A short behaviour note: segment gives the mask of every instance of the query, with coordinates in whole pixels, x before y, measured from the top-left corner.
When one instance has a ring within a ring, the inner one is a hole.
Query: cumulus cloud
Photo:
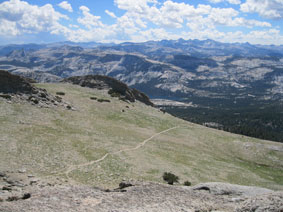
[[[97,41],[101,42],[106,41],[112,41],[114,37],[115,39],[116,34],[115,32],[111,30],[106,26],[105,28],[99,27],[101,28],[94,28],[86,30],[84,29],[79,28],[79,29],[68,32],[68,40],[76,42],[80,42]]]
[[[229,2],[227,3],[234,4],[241,4],[241,0],[209,0],[209,2],[214,3]]]
[[[143,31],[142,31],[138,34],[133,35],[131,38],[136,41],[139,42],[144,42],[150,40],[154,40],[171,39],[178,39],[183,36],[179,35],[176,34],[172,33],[171,33],[162,28],[154,28],[156,29],[151,29]]]
[[[18,0],[9,0],[11,1],[6,1],[0,4],[0,18],[1,26],[0,32],[5,35],[18,35],[24,33],[35,33],[43,31],[47,31],[53,33],[61,32],[65,30],[65,27],[59,24],[59,19],[68,19],[68,17],[57,12],[56,12],[51,4],[47,4],[41,7],[33,5],[31,5],[24,1]]]
[[[53,6],[50,3],[43,6],[32,5],[22,0],[10,0],[0,3],[0,36],[7,36],[11,35],[15,36],[27,33],[47,32],[65,36],[67,40],[76,41],[103,41],[107,42],[118,41],[141,41],[167,39],[176,39],[180,38],[189,39],[213,39],[226,42],[237,42],[279,43],[283,43],[283,39],[280,30],[273,29],[271,23],[264,21],[252,19],[242,16],[240,11],[264,13],[252,4],[259,4],[259,0],[248,0],[241,5],[241,11],[233,8],[216,8],[210,5],[200,4],[196,6],[191,4],[174,0],[166,0],[162,2],[155,0],[114,0],[115,5],[125,13],[120,16],[108,10],[104,12],[114,19],[114,24],[109,24],[103,23],[100,16],[95,15],[95,11],[91,11],[87,6],[81,6],[79,16],[75,21],[68,19],[68,17],[54,10]],[[264,4],[262,7],[274,10],[273,12],[264,11],[270,17],[280,18],[280,11],[279,3],[283,0],[261,0]],[[241,0],[210,0],[215,3],[226,2],[233,4],[239,3]],[[247,32],[237,31],[237,27],[248,27]],[[227,29],[234,29],[230,32],[218,30],[224,26]],[[63,1],[57,6],[64,5],[66,10],[68,1]],[[67,19],[66,27],[60,23],[61,19]],[[253,31],[253,27],[257,27],[257,31]],[[259,31],[259,27],[264,28]]]
[[[180,29],[186,26],[190,27],[192,29],[196,29],[198,25],[200,28],[205,27],[213,28],[219,25],[230,26],[239,26],[250,27],[255,26],[264,27],[268,27],[272,26],[268,23],[255,20],[252,20],[236,17],[239,16],[239,12],[232,8],[214,8],[209,5],[200,4],[196,7],[192,5],[182,2],[183,3],[174,2],[170,0],[165,1],[160,7],[156,7],[156,1],[152,0],[139,0],[136,2],[129,0],[115,0],[116,5],[120,8],[127,11],[124,15],[128,17],[128,19],[132,19],[132,22],[136,24],[145,27],[148,23],[152,23],[159,27],[170,28],[178,28]],[[239,3],[239,1],[235,0],[229,0],[230,3]],[[220,0],[212,0],[215,1],[222,1]]]
[[[74,12],[73,11],[71,4],[66,1],[64,1],[60,3],[59,2],[58,6],[61,7],[61,8],[66,10],[70,12]]]
[[[118,7],[119,9],[128,10],[132,10],[130,11],[141,13],[148,9],[149,5],[147,4],[151,3],[156,4],[159,2],[156,0],[134,0],[136,1],[130,0],[114,0],[114,2]]]
[[[260,16],[273,19],[283,19],[283,0],[247,0],[245,3],[241,4],[241,11],[249,13],[258,13]]]
[[[117,18],[117,17],[114,13],[109,11],[110,10],[105,10],[105,13],[109,15],[109,16],[113,18]]]
[[[212,6],[200,4],[197,7],[186,3],[180,3],[169,0],[159,4],[154,0],[139,0],[135,1],[129,0],[115,0],[115,5],[119,8],[126,11],[122,16],[118,17],[113,13],[107,10],[105,12],[116,20],[115,24],[109,25],[103,25],[100,21],[100,17],[91,15],[89,9],[83,6],[80,8],[83,13],[85,18],[78,19],[78,22],[86,26],[89,30],[85,31],[81,31],[80,37],[71,35],[73,38],[80,39],[84,37],[87,39],[95,38],[97,34],[91,34],[99,32],[99,36],[105,40],[113,41],[118,39],[125,41],[141,41],[167,39],[176,39],[181,37],[186,38],[195,38],[204,39],[209,38],[219,40],[224,39],[227,33],[221,32],[217,30],[217,26],[238,27],[238,26],[251,28],[255,26],[260,27],[271,27],[271,23],[239,17],[239,11],[232,8],[213,8]],[[170,32],[173,29],[178,29],[183,32],[177,34]]]
[[[268,45],[275,44],[282,44],[283,42],[283,36],[281,35],[279,30],[274,29],[270,29],[268,30],[264,30],[258,31],[260,30],[254,30],[248,33],[244,33],[240,31],[234,32],[230,32],[226,33],[226,34],[223,41],[226,42],[248,42],[254,44],[264,44]]]
[[[92,15],[89,8],[85,6],[81,6],[79,9],[82,11],[83,17],[80,17],[77,19],[78,23],[79,23],[83,25],[89,29],[94,28],[92,27],[103,26],[102,22],[100,21],[101,17],[99,16]]]
[[[3,19],[1,20],[0,21],[0,35],[9,36],[11,35],[14,36],[18,35],[20,33],[18,29],[17,30],[16,22],[13,22]]]

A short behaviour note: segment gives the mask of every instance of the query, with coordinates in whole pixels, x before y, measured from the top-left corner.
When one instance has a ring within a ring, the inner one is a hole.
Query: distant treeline
[[[231,106],[231,104],[226,104],[222,100],[221,104],[213,104],[210,98],[209,107],[198,107],[194,108],[190,107],[185,108],[175,107],[164,107],[163,109],[167,112],[173,114],[173,115],[192,122],[200,124],[207,125],[206,123],[217,123],[215,124],[210,124],[212,127],[234,133],[262,139],[270,140],[279,142],[283,142],[283,107],[282,103],[278,102],[250,102],[243,104],[238,104]]]

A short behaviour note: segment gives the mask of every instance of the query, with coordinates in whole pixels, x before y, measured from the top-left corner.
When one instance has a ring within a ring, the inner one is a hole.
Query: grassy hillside
[[[56,177],[68,180],[70,182],[88,184],[108,188],[116,187],[122,179],[135,179],[162,182],[162,174],[166,171],[170,171],[179,176],[182,182],[188,180],[193,183],[217,181],[246,185],[253,185],[276,189],[283,189],[283,144],[255,139],[207,128],[184,121],[138,102],[130,104],[109,96],[106,91],[99,91],[68,84],[40,84],[36,86],[47,89],[52,95],[59,91],[65,92],[64,101],[71,103],[76,110],[67,110],[63,107],[47,108],[40,108],[29,104],[9,103],[0,98],[0,170],[16,170],[25,168],[28,172],[45,178],[52,179]],[[100,102],[90,99],[90,97],[108,99],[112,102]]]

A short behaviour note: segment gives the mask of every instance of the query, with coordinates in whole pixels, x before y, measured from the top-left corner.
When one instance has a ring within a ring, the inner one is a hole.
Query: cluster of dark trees
[[[234,106],[229,105],[222,102],[222,105],[211,105],[208,107],[195,107],[197,108],[189,107],[185,108],[177,107],[165,107],[163,108],[165,111],[183,119],[196,123],[200,124],[205,125],[205,123],[214,123],[216,124],[209,127],[212,127],[234,133],[262,139],[270,140],[279,142],[283,142],[283,104],[278,102],[274,103],[270,102],[266,103],[259,102],[250,104]]]

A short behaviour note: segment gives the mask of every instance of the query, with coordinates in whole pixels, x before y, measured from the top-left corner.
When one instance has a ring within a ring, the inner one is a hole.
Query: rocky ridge
[[[33,80],[19,76],[8,73],[10,72],[0,70],[0,98],[5,99],[9,102],[19,102],[26,101],[32,104],[40,107],[63,106],[69,109],[73,107],[68,103],[63,101],[60,96],[54,96],[50,94],[44,89],[38,88],[32,85]]]
[[[119,99],[126,101],[133,102],[137,101],[137,100],[147,105],[153,106],[154,105],[147,96],[143,93],[135,89],[129,88],[126,84],[115,79],[111,77],[99,75],[88,75],[86,76],[77,76],[68,78],[63,80],[62,82],[66,82],[82,86],[82,87],[86,87],[93,88],[101,90],[103,89],[107,89],[109,90],[109,94],[113,97],[119,97]]]

